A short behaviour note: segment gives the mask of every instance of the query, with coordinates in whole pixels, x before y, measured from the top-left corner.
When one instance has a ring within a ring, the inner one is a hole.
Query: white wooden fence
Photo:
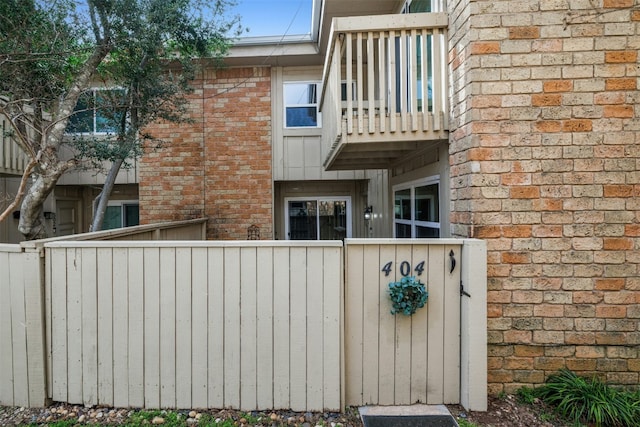
[[[340,410],[341,250],[342,242],[252,242],[59,242],[46,246],[47,282],[46,286],[47,331],[49,347],[49,392],[53,400],[80,404],[143,407],[214,408],[230,407],[248,410],[279,408],[306,410]]]
[[[43,329],[44,325],[41,282],[39,278],[40,270],[40,258],[37,251],[25,251],[18,245],[0,245],[0,404],[20,406],[42,406],[45,400],[45,377]]]
[[[274,241],[227,242],[199,241],[58,241],[45,243],[43,252],[3,244],[0,250],[0,405],[43,406],[49,399],[81,404],[141,407],[270,409],[339,410],[345,405],[461,402],[467,409],[486,410],[486,249],[484,243],[476,240],[349,240],[343,242],[296,242]],[[428,305],[411,318],[390,315],[385,287],[410,266],[412,271],[424,260],[424,277],[430,292]],[[473,298],[459,297],[459,280]],[[391,274],[386,277],[381,267],[391,261]],[[458,265],[450,272],[451,250]]]

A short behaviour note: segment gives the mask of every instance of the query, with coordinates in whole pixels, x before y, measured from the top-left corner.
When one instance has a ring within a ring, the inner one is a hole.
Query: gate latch
[[[465,290],[462,281],[460,283],[460,295],[466,296],[470,298],[472,296],[467,292]]]

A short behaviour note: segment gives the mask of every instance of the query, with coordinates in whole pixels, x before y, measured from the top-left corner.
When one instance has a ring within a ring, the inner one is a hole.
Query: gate
[[[346,257],[345,306],[345,364],[346,404],[359,406],[364,404],[403,405],[415,403],[439,404],[460,402],[460,264],[462,241],[446,239],[428,240],[392,240],[350,239],[345,246]],[[411,316],[390,314],[391,304],[388,294],[388,284],[399,280],[404,276],[414,276],[427,286],[428,303]]]

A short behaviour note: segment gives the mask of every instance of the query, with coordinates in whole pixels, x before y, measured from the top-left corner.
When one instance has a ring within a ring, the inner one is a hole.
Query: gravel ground
[[[200,420],[234,420],[236,426],[246,426],[279,427],[283,426],[312,427],[318,426],[329,427],[363,427],[356,408],[350,408],[343,413],[305,413],[286,411],[244,413],[232,410],[216,410],[196,411],[182,410],[174,411],[184,422],[186,426],[202,424]],[[81,424],[104,425],[123,425],[135,418],[137,410],[101,407],[89,407],[59,404],[55,404],[46,408],[28,408],[0,407],[0,426],[15,426],[34,425],[45,426],[64,420]],[[488,412],[468,412],[458,405],[448,405],[450,412],[459,420],[464,420],[481,427],[565,427],[566,424],[554,417],[551,409],[539,402],[532,405],[522,403],[515,396],[493,397],[489,398]],[[150,424],[163,424],[167,415],[161,413],[152,419]],[[251,424],[246,418],[260,420]]]

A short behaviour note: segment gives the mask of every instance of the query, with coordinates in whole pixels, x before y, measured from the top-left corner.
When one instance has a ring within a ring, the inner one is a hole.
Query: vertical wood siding
[[[347,405],[379,404],[384,405],[402,405],[420,402],[429,404],[458,403],[460,394],[460,300],[461,242],[443,239],[426,242],[389,240],[353,240],[346,243],[345,328],[345,373]],[[425,284],[429,293],[427,305],[411,316],[390,314],[391,304],[388,295],[388,283],[402,279],[401,264],[406,261],[411,268],[409,275],[417,276],[416,267],[424,260],[424,271],[418,278]],[[453,252],[457,265],[451,274],[449,252]],[[387,277],[381,268],[391,261],[391,272]]]
[[[44,352],[42,299],[40,258],[37,252],[25,252],[17,245],[0,245],[0,405],[19,406],[44,406],[45,400]]]
[[[320,243],[256,242],[69,242],[47,244],[47,309],[51,320],[47,330],[51,399],[77,404],[185,408],[228,407],[246,410],[289,408],[296,410],[339,410],[341,406],[340,338],[341,334],[342,256],[341,242]]]

